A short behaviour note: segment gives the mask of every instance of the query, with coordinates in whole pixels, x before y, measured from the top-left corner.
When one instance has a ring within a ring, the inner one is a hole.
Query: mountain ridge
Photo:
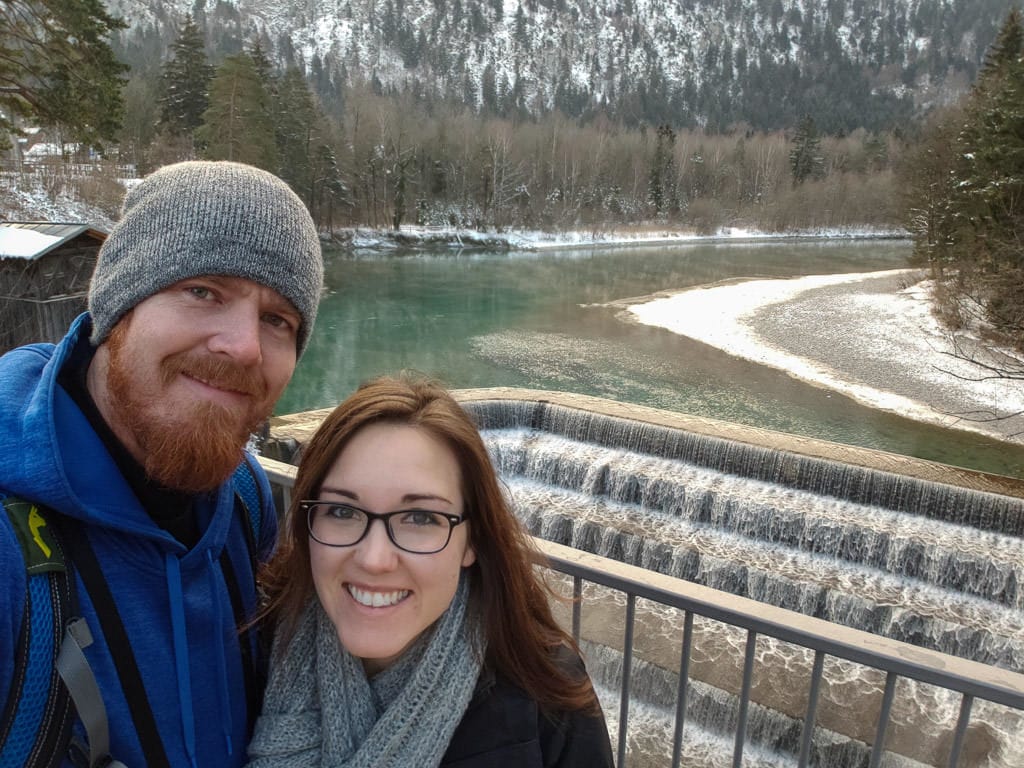
[[[889,129],[965,93],[1013,0],[893,0],[872,5],[864,0],[750,0],[657,2],[653,0],[268,0],[107,0],[108,9],[131,25],[116,42],[120,53],[134,68],[156,68],[185,15],[191,12],[205,30],[208,50],[214,62],[256,39],[282,67],[297,66],[307,74],[326,106],[340,112],[340,93],[346,85],[362,83],[384,93],[410,93],[421,99],[449,99],[508,116],[534,116],[557,109],[574,118],[604,113],[627,124],[662,124],[720,130],[742,123],[760,131],[790,127],[802,114],[811,114],[825,132]]]

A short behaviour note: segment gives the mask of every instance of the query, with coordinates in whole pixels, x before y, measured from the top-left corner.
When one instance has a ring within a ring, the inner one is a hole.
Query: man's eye
[[[187,288],[189,293],[198,298],[205,299],[212,297],[212,291],[208,288],[204,286],[191,286]]]
[[[273,328],[285,330],[290,330],[294,329],[294,322],[281,315],[273,313],[265,313],[263,316],[263,320]]]

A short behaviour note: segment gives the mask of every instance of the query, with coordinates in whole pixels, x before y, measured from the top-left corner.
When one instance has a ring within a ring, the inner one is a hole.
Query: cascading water
[[[687,719],[681,746],[681,765],[691,768],[714,768],[731,764],[737,713],[735,696],[698,680],[692,680],[688,693]],[[641,726],[632,728],[630,764],[636,768],[663,766],[668,763],[665,746],[671,743],[677,681],[675,673],[641,660],[634,660],[632,668],[633,689],[643,691],[643,699],[629,715],[641,721]],[[782,768],[793,765],[802,732],[801,720],[753,703],[748,714],[744,765],[762,768]],[[597,688],[613,734],[618,730],[617,686],[622,673],[622,655],[605,646],[584,641],[582,648],[590,663],[590,672]],[[827,729],[819,728],[812,748],[811,764],[820,768],[838,768],[867,765],[871,749],[862,742]],[[905,756],[888,755],[885,764],[889,768],[921,768],[921,763]]]
[[[1024,499],[938,483],[899,474],[542,402],[493,400],[463,402],[480,424],[492,456],[512,494],[519,514],[536,536],[830,621],[992,665],[1024,673]],[[792,765],[794,715],[764,709],[749,737],[760,751],[754,765]],[[1024,765],[1017,714],[1002,713],[974,739],[993,742],[968,764],[991,767]],[[687,708],[694,713],[685,743],[715,743],[716,733],[729,733],[728,709],[707,704],[725,694],[712,683]],[[849,727],[841,737],[824,730],[816,738],[816,764],[838,767],[867,764],[858,725]],[[906,707],[939,727],[955,716],[957,702],[920,688],[906,692]],[[634,690],[664,721],[673,705],[647,684]],[[693,765],[727,765],[732,745],[725,742],[723,750],[691,755]],[[595,675],[614,689],[614,650],[593,650],[603,670]],[[919,737],[910,731],[902,754],[928,765],[940,758],[912,743]],[[646,632],[678,633],[678,617],[665,617],[663,630],[651,619]],[[722,642],[722,628],[706,628],[703,635],[710,648]],[[846,673],[874,691],[878,684],[858,672]],[[654,732],[664,726],[647,711]],[[762,653],[786,655],[770,644]],[[857,699],[848,689],[836,698]],[[940,705],[953,714],[935,714]],[[776,750],[788,756],[775,763]],[[650,764],[665,764],[661,755]]]

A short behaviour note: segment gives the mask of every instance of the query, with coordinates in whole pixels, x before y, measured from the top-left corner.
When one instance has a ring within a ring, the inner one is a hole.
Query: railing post
[[[579,644],[581,637],[581,614],[582,592],[582,578],[578,575],[573,577],[573,596],[572,619],[572,636],[574,641]]]
[[[742,768],[742,758],[747,721],[757,635],[753,630],[749,630],[747,636],[744,665],[736,734],[734,747],[733,768]]]
[[[874,740],[869,768],[878,768],[881,762],[888,723],[889,723],[892,704],[894,698],[897,675],[892,672],[888,672]]]
[[[823,674],[824,653],[818,649],[815,654],[808,696],[808,704],[804,722],[798,768],[805,768],[809,765],[809,761],[816,719],[816,713],[820,692],[820,686]]]
[[[961,701],[961,705],[948,764],[948,768],[957,768],[964,741],[965,736],[971,713],[974,697],[969,694],[964,694]]]
[[[632,659],[636,595],[629,592],[627,600],[626,621],[623,654],[623,664],[619,719],[618,754],[616,765],[620,768],[625,768],[626,760],[626,748],[627,740]]]
[[[684,628],[680,661],[678,692],[677,697],[675,730],[673,741],[672,768],[680,768],[682,750],[681,746],[685,722],[686,702],[688,690],[689,672],[693,633],[693,612],[686,611],[684,621]]]

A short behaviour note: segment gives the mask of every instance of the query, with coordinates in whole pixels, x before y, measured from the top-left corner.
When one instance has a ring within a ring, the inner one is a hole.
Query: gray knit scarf
[[[361,662],[341,647],[335,628],[317,599],[312,600],[303,615],[296,634],[284,653],[275,639],[269,680],[262,709],[249,750],[250,767],[262,768],[397,768],[438,766],[474,692],[483,654],[482,632],[478,621],[467,617],[469,582],[464,570],[452,604],[429,631],[389,667],[368,681]]]

